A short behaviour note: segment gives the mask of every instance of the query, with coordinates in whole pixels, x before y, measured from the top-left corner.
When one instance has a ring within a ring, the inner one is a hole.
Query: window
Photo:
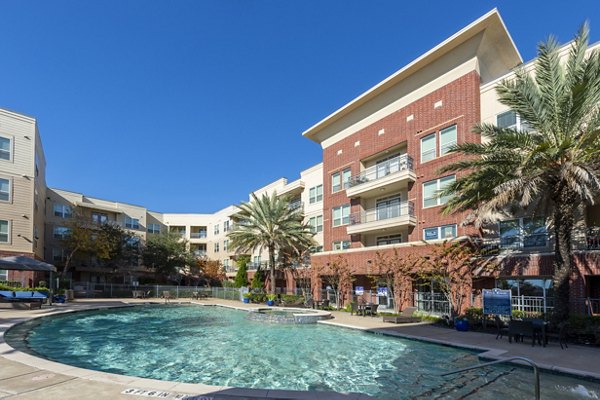
[[[221,232],[219,230],[220,228],[219,224],[215,224],[214,227],[214,234],[217,235]]]
[[[223,226],[223,230],[224,232],[228,232],[230,229],[230,221],[228,220],[226,221],[224,221]]]
[[[98,224],[103,224],[108,222],[108,215],[103,213],[98,213],[94,212],[93,214],[92,212],[92,222]]]
[[[312,217],[309,220],[309,224],[311,227],[312,232],[315,233],[322,232],[323,230],[323,218],[321,214],[320,216]]]
[[[514,111],[508,111],[497,115],[497,126],[501,128],[509,128],[528,131],[532,130],[532,127]]]
[[[12,142],[10,138],[0,136],[0,159],[3,160],[11,160],[11,158]]]
[[[65,260],[64,249],[60,248],[52,248],[52,258],[54,262],[64,262]]]
[[[400,196],[394,196],[383,199],[376,200],[376,219],[381,220],[398,217],[401,213],[401,200]]]
[[[323,251],[323,246],[312,246],[309,251],[311,252],[309,253],[318,253]]]
[[[378,246],[382,245],[397,244],[402,242],[402,235],[400,234],[398,235],[391,235],[387,236],[377,237],[377,244]]]
[[[433,240],[442,239],[453,238],[457,236],[457,227],[456,223],[451,225],[447,225],[436,227],[427,228],[423,230],[424,234],[424,240]]]
[[[423,206],[424,208],[436,206],[445,204],[450,198],[450,196],[440,196],[439,193],[444,190],[447,185],[455,181],[455,174],[447,177],[441,178],[427,182],[423,183]]]
[[[160,224],[153,223],[149,223],[151,224],[148,224],[147,232],[150,233],[156,234],[160,234]]]
[[[228,268],[229,266],[229,261],[231,260],[227,259],[223,259],[223,267]]]
[[[500,248],[517,248],[546,247],[547,243],[548,235],[544,217],[526,217],[509,220],[499,222]]]
[[[59,226],[55,226],[53,230],[53,237],[56,239],[64,240],[70,232],[70,229],[66,227]]]
[[[8,220],[0,220],[0,243],[9,243],[10,241],[10,225]]]
[[[139,219],[133,218],[126,216],[125,219],[125,227],[131,229],[139,229],[140,225],[139,224]]]
[[[254,256],[254,266],[257,267],[261,265],[261,256]]]
[[[332,175],[332,192],[337,192],[350,186],[349,185],[351,174],[351,170],[352,169],[348,168],[344,170],[336,173]]]
[[[440,130],[440,157],[448,153],[451,147],[457,144],[457,129],[456,125]]]
[[[309,189],[309,203],[311,204],[322,201],[323,197],[323,185],[319,185]]]
[[[3,281],[8,281],[8,270],[0,270],[0,282]]]
[[[0,201],[10,201],[10,179],[0,178]]]
[[[345,240],[341,241],[334,241],[332,244],[332,249],[333,251],[340,250],[345,250],[350,248],[350,241],[348,240]]]
[[[421,139],[421,161],[422,163],[436,158],[436,133],[428,135]]]
[[[220,247],[219,243],[215,243],[214,246],[214,252],[217,253],[221,250],[219,249]]]
[[[350,224],[350,204],[346,204],[338,207],[333,208],[332,212],[333,214],[333,227]]]
[[[223,251],[226,251],[224,252],[228,251],[228,244],[229,240],[224,240],[223,245]]]
[[[53,208],[54,210],[54,216],[62,218],[71,218],[72,216],[72,210],[70,206],[61,204],[54,204]]]

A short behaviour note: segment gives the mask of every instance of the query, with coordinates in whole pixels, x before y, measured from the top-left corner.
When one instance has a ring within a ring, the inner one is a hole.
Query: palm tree
[[[460,171],[469,172],[445,189],[443,194],[455,196],[445,205],[444,213],[474,209],[478,222],[492,222],[497,216],[515,207],[549,217],[555,238],[554,280],[555,302],[553,320],[557,322],[568,318],[569,278],[572,271],[572,230],[582,217],[580,211],[600,200],[600,52],[588,50],[589,27],[585,22],[572,43],[567,57],[561,57],[559,44],[552,38],[538,47],[538,56],[531,73],[522,67],[515,71],[515,76],[501,82],[497,88],[498,100],[518,114],[530,126],[530,130],[521,130],[500,128],[491,124],[479,124],[473,130],[484,137],[481,143],[467,143],[456,146],[452,151],[465,155],[464,159],[443,168],[443,172]]]
[[[284,197],[278,197],[275,192],[270,196],[263,194],[260,198],[252,193],[252,201],[237,206],[239,210],[233,217],[237,222],[232,230],[228,235],[231,241],[230,246],[238,252],[251,252],[258,249],[260,251],[267,249],[269,256],[269,262],[271,286],[271,293],[275,293],[275,253],[283,249],[293,248],[301,252],[313,244],[312,238],[313,234],[309,226],[303,223],[303,212],[290,206],[290,201]]]

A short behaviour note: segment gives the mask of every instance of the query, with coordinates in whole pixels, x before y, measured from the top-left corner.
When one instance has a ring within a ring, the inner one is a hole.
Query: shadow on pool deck
[[[160,381],[90,371],[55,363],[16,351],[6,344],[2,336],[0,340],[0,398],[41,400],[59,398],[63,400],[88,398],[101,399],[121,399],[150,398],[148,392],[162,392],[166,395],[165,399],[176,399],[178,395],[187,395],[189,399],[212,399],[216,400],[237,399],[369,399],[367,395],[352,393],[347,394],[335,393],[286,391],[217,387]],[[477,332],[461,332],[428,324],[411,324],[397,325],[383,322],[381,317],[352,316],[347,313],[334,311],[332,319],[321,323],[371,331],[378,333],[441,344],[480,350],[482,358],[499,359],[515,356],[527,357],[547,369],[600,379],[600,368],[597,363],[600,358],[600,348],[571,345],[563,351],[557,343],[551,343],[545,348],[524,343],[509,343],[507,338],[496,340],[495,335]],[[134,300],[130,299],[102,300],[81,300],[63,305],[45,306],[40,310],[0,310],[0,334],[15,323],[40,316],[63,312],[99,308],[128,306],[133,303],[156,302],[162,303],[161,299]],[[204,299],[193,303],[208,305],[220,305],[241,309],[257,306],[247,305],[241,302],[217,299]],[[190,299],[181,299],[183,303]]]

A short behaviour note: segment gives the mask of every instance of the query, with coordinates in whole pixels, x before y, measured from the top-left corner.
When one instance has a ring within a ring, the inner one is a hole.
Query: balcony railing
[[[205,250],[194,250],[193,253],[196,257],[203,257],[207,255],[207,251]]]
[[[406,154],[404,154],[373,166],[366,169],[359,174],[351,177],[349,181],[349,187],[353,187],[365,183],[376,180],[397,172],[404,171],[414,171],[413,166],[413,159]]]
[[[586,242],[587,250],[600,250],[600,226],[592,226],[587,229],[586,234]]]
[[[385,220],[408,215],[413,217],[415,216],[414,209],[414,203],[410,201],[399,204],[383,207],[379,207],[361,212],[357,213],[351,214],[350,219],[350,225],[353,225]]]
[[[190,238],[194,239],[199,238],[206,238],[207,236],[207,231],[200,231],[198,232],[191,232],[190,234]]]

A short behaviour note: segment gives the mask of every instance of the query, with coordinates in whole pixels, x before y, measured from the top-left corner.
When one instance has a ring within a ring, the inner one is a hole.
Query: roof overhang
[[[75,204],[80,207],[110,212],[118,214],[120,214],[124,213],[124,211],[115,207],[108,206],[85,202],[77,201]]]
[[[497,9],[493,9],[455,34],[378,84],[308,129],[302,135],[320,144],[335,134],[325,129],[332,124],[348,115],[420,70],[446,55],[476,36],[482,34],[482,38],[476,53],[480,64],[495,64],[479,66],[488,77],[482,78],[484,82],[495,78],[495,75],[504,74],[509,70],[522,63],[522,59]]]

